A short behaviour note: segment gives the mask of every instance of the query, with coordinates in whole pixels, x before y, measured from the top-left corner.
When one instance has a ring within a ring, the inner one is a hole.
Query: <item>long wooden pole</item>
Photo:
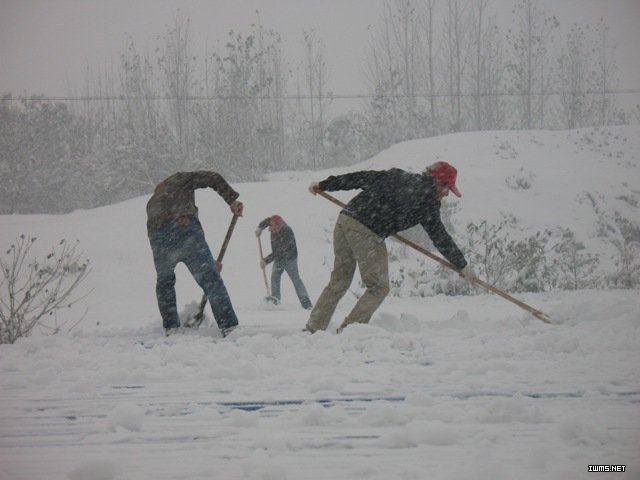
[[[217,258],[216,261],[221,262],[224,256],[234,229],[238,219],[238,215],[233,215],[233,216],[227,231]],[[194,316],[192,321],[188,322],[190,327],[198,327],[202,322],[204,318],[204,311],[207,301],[207,297],[205,292],[202,297],[201,301],[198,308],[198,312]]]
[[[490,284],[476,277],[473,279],[473,283],[478,285],[486,290],[496,294],[520,307],[545,323],[552,324],[550,318],[543,312],[532,307]],[[434,260],[444,266],[454,271],[459,273],[459,271],[453,264],[411,241],[395,233],[392,237]],[[318,191],[317,193],[338,206],[344,208],[345,204],[331,195],[323,191]]]
[[[261,267],[262,272],[265,285],[267,293],[267,295],[270,299],[271,295],[270,288],[268,282],[266,272],[264,267]],[[260,236],[258,236],[257,239],[259,247],[259,252],[261,260],[264,260],[263,250]]]

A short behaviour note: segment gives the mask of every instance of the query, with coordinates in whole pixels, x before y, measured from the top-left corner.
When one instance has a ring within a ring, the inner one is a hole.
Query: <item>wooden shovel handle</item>
[[[551,324],[551,320],[545,313],[530,306],[492,285],[476,277],[473,279],[473,283],[478,285],[487,290],[496,294],[520,307],[545,323]],[[458,273],[460,272],[453,264],[411,241],[395,233],[392,237],[434,260],[444,266]],[[319,191],[316,193],[344,209],[345,204],[331,195],[323,191]]]

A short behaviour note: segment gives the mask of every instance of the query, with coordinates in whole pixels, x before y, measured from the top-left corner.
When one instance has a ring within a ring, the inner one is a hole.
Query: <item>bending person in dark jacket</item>
[[[222,268],[221,264],[215,262],[207,243],[198,217],[194,191],[201,188],[212,188],[225,200],[234,215],[242,216],[243,204],[237,200],[239,194],[233,190],[220,174],[210,171],[198,171],[196,172],[179,172],[169,177],[156,186],[154,193],[147,204],[147,228],[157,274],[156,295],[164,327],[167,332],[180,326],[176,304],[175,281],[175,266],[180,262],[184,263],[207,296],[215,319],[224,336],[239,324],[225,286],[219,272]]]
[[[451,190],[457,197],[462,196],[455,185],[457,170],[446,162],[436,162],[420,174],[412,174],[400,169],[392,169],[384,171],[361,171],[338,176],[331,176],[320,182],[313,182],[309,188],[310,192],[362,189],[360,193],[353,198],[339,214],[334,231],[334,266],[329,282],[318,299],[305,328],[312,333],[327,328],[337,305],[351,284],[357,265],[366,290],[338,329],[338,333],[351,323],[368,323],[371,317],[389,292],[388,263],[385,238],[418,224],[422,225],[441,254],[458,269],[464,278],[472,280],[475,276],[463,255],[446,230],[440,218],[441,201]]]
[[[258,238],[264,229],[268,227],[271,234],[271,242],[272,252],[261,260],[260,266],[264,269],[268,263],[274,262],[271,277],[271,295],[277,304],[280,302],[280,286],[282,273],[286,270],[293,283],[294,287],[299,300],[303,308],[307,309],[311,309],[312,305],[305,287],[299,274],[297,262],[298,255],[296,241],[293,231],[283,220],[279,215],[274,215],[263,220],[258,226],[255,233]]]

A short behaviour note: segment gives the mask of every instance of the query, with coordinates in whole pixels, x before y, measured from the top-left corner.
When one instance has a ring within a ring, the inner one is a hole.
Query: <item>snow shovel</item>
[[[185,326],[191,328],[198,328],[202,323],[204,319],[204,309],[207,302],[207,297],[204,293],[197,312],[192,318],[188,318],[185,322]],[[238,219],[238,215],[233,215],[231,222],[229,226],[216,261],[221,263],[228,246],[230,239]]]
[[[545,313],[530,306],[492,285],[476,277],[473,279],[473,283],[478,285],[489,291],[494,293],[515,304],[545,323],[552,324],[551,319]],[[454,265],[413,242],[395,233],[392,237],[419,252],[423,254],[454,271],[460,272]],[[345,204],[326,192],[322,191],[318,191],[317,193],[333,203],[344,209]]]
[[[267,297],[264,299],[275,304],[277,304],[277,300],[271,294],[268,282],[265,268],[261,267],[262,272],[266,290],[267,292]],[[260,259],[264,261],[263,248],[262,250],[261,238],[259,235],[257,238],[259,249]]]

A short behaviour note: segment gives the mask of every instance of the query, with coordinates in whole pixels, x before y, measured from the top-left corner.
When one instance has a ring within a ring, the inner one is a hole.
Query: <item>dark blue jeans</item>
[[[150,236],[150,242],[157,274],[156,293],[159,308],[163,321],[164,328],[174,328],[180,326],[180,322],[176,305],[175,283],[176,279],[174,269],[179,262],[184,263],[198,284],[203,290],[207,297],[219,329],[225,329],[239,325],[226,288],[220,275],[217,270],[210,250],[206,242],[203,230],[197,218],[188,216],[188,223],[184,226],[176,220],[164,225]]]
[[[291,279],[300,302],[303,308],[310,309],[312,305],[305,287],[299,274],[297,263],[297,258],[286,260],[275,260],[273,265],[271,277],[271,294],[279,303],[280,299],[280,291],[281,277],[283,272],[286,271]]]

